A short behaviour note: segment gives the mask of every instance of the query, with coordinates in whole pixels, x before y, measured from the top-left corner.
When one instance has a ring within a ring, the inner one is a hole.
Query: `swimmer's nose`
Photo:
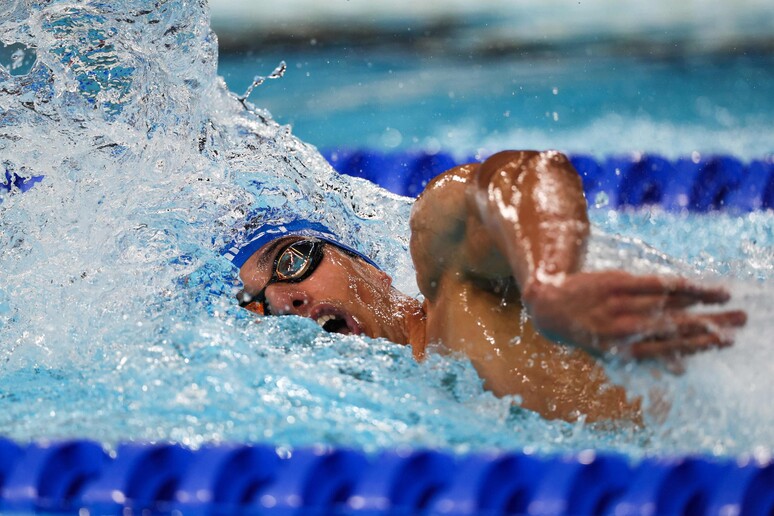
[[[265,296],[270,308],[271,314],[282,315],[298,315],[305,316],[304,309],[309,302],[308,296],[302,291],[296,288],[292,285],[282,284],[274,284],[268,286],[265,292]]]

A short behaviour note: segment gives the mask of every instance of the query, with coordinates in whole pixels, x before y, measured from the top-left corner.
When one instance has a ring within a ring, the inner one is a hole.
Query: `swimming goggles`
[[[281,250],[274,259],[271,277],[264,287],[258,294],[252,295],[242,290],[237,295],[240,307],[261,315],[272,315],[265,296],[266,289],[269,285],[281,282],[294,283],[303,281],[315,271],[323,257],[323,248],[326,243],[321,240],[311,238],[292,242]]]

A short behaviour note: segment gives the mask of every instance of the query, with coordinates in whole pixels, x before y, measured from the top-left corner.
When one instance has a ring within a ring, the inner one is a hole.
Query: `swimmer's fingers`
[[[728,329],[742,327],[747,321],[746,312],[735,310],[710,314],[695,314],[683,312],[675,312],[671,315],[663,318],[659,320],[659,324],[655,324],[655,336],[668,336],[672,335],[683,336],[692,336],[707,333],[721,332]]]
[[[672,359],[679,356],[688,355],[716,348],[728,347],[733,344],[733,340],[729,335],[714,333],[702,333],[697,335],[664,339],[650,339],[631,344],[627,354],[633,358],[639,360],[654,358],[667,358]]]
[[[567,342],[594,352],[607,352],[614,348],[623,350],[633,342],[658,341],[717,332],[719,328],[741,326],[746,319],[743,313],[737,312],[711,315],[689,313],[689,309],[696,304],[725,302],[730,297],[724,288],[704,288],[684,279],[658,276],[634,276],[624,271],[610,270],[595,272],[570,274],[558,283],[532,283],[525,288],[523,299],[535,326],[541,333],[556,341]]]
[[[716,304],[727,302],[730,298],[730,294],[725,288],[716,286],[711,287],[703,286],[681,277],[649,276],[630,276],[627,281],[618,286],[622,294],[627,294],[631,296],[664,295],[668,296],[669,304],[675,307],[692,305],[698,303]]]
[[[742,311],[730,311],[708,314],[696,314],[681,310],[663,311],[657,315],[649,314],[643,314],[625,313],[615,318],[608,327],[603,336],[613,342],[619,342],[650,338],[659,339],[687,336],[733,328],[743,326],[746,322],[746,313]]]
[[[697,315],[715,325],[722,328],[738,328],[744,326],[747,321],[747,315],[745,311],[741,310],[731,310],[723,312],[703,315]]]
[[[652,322],[646,330],[642,332],[644,338],[625,347],[626,354],[636,359],[663,357],[671,357],[696,353],[718,347],[726,347],[733,344],[731,330],[743,326],[747,319],[746,313],[742,311],[727,311],[722,313],[710,314],[695,314],[679,313]]]
[[[620,314],[624,314],[628,313],[635,314],[658,315],[668,311],[685,309],[696,305],[703,302],[694,297],[677,294],[640,294],[638,295],[627,295],[609,299],[612,313]]]

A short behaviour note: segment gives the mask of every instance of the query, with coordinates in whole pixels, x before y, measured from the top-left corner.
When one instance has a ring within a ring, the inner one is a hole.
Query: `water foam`
[[[235,306],[236,274],[218,252],[249,211],[258,209],[271,218],[289,210],[324,222],[377,258],[408,293],[417,293],[406,251],[409,203],[362,181],[338,176],[312,147],[301,142],[260,108],[242,105],[215,74],[217,47],[204,2],[117,1],[109,4],[95,1],[13,2],[1,8],[3,45],[24,51],[30,70],[0,64],[0,157],[6,170],[22,177],[45,176],[30,192],[3,194],[0,210],[0,433],[14,438],[89,437],[109,443],[127,439],[170,439],[193,445],[220,440],[257,440],[292,445],[320,442],[370,448],[403,444],[452,447],[459,450],[496,447],[549,449],[616,448],[635,455],[666,450],[748,452],[772,442],[770,414],[752,409],[772,397],[766,380],[748,382],[754,392],[744,408],[733,402],[744,388],[715,386],[710,392],[699,392],[695,406],[684,401],[718,375],[728,378],[751,370],[750,352],[764,355],[755,367],[766,367],[772,355],[760,343],[761,321],[743,335],[740,355],[722,351],[695,359],[695,373],[663,380],[680,410],[667,424],[634,431],[604,432],[581,425],[548,422],[484,391],[467,360],[435,356],[424,364],[414,363],[409,350],[383,341],[326,335],[311,321],[294,318],[258,320]],[[624,369],[619,373],[638,393],[653,385],[652,368]],[[771,269],[771,257],[764,254],[758,271]],[[610,229],[617,229],[610,218],[599,221]]]

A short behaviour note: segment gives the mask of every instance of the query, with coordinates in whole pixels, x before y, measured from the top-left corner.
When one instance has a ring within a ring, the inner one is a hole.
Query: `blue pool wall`
[[[0,512],[23,512],[113,514],[139,513],[226,514],[441,514],[452,515],[501,514],[579,515],[706,514],[767,515],[774,513],[774,463],[698,457],[671,459],[647,459],[634,463],[621,455],[584,452],[571,456],[540,457],[519,452],[459,455],[433,450],[390,450],[375,454],[340,448],[306,448],[290,451],[262,445],[232,444],[211,445],[195,450],[175,444],[123,444],[110,454],[94,441],[76,440],[22,445],[0,438]]]

